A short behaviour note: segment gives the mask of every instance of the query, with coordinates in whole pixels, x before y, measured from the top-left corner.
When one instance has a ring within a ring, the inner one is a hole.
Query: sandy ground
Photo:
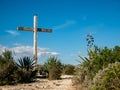
[[[41,79],[37,79],[37,82],[26,84],[20,84],[12,86],[7,86],[9,85],[4,86],[0,86],[0,90],[75,90],[75,89],[72,85],[72,81],[71,80],[72,76],[66,75],[62,76],[62,79],[60,80],[55,80]]]

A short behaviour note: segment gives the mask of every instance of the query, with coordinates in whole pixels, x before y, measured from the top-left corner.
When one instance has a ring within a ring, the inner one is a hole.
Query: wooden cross
[[[37,28],[37,15],[34,15],[34,28],[29,28],[23,27],[19,27],[16,29],[20,30],[33,31],[34,33],[34,51],[33,52],[34,56],[35,66],[37,65],[37,32],[50,32],[48,33],[52,32],[52,29],[47,29],[41,28]]]

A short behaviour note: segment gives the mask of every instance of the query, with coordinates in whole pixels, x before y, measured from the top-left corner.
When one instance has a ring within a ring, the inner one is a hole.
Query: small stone
[[[60,84],[56,84],[56,86],[60,86]]]
[[[30,83],[28,86],[32,86]]]

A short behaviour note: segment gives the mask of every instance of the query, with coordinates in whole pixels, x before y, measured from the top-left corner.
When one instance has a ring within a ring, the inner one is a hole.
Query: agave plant
[[[18,63],[16,63],[17,67],[18,67],[17,74],[18,82],[23,83],[28,83],[36,79],[35,78],[35,77],[37,73],[37,70],[33,70],[35,64],[34,59],[32,59],[29,57],[25,56],[25,57],[18,59]]]
[[[25,57],[18,59],[18,63],[16,63],[18,67],[18,68],[23,69],[27,71],[32,70],[35,64],[34,59],[29,58],[31,57],[26,56]]]

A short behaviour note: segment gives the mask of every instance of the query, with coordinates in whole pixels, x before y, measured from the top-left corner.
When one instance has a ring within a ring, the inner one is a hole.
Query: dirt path
[[[61,77],[63,78],[60,80],[52,80],[50,81],[46,79],[38,79],[37,82],[32,83],[28,84],[20,84],[12,86],[0,86],[0,90],[75,90],[75,89],[72,85],[72,81],[71,80],[72,76],[65,75]]]

